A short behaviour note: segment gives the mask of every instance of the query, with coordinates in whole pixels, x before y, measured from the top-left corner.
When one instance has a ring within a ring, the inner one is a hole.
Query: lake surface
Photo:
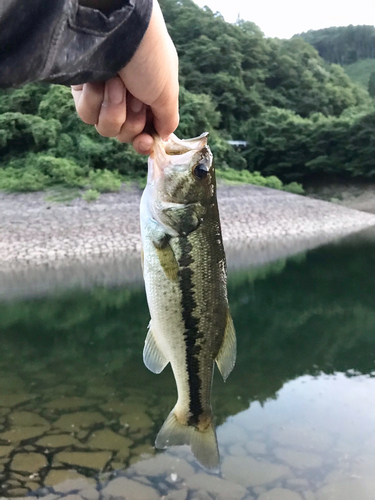
[[[375,500],[375,238],[352,237],[263,267],[238,270],[229,276],[229,297],[238,339],[238,359],[234,370],[225,384],[215,372],[212,403],[215,415],[222,466],[220,474],[209,474],[197,465],[187,446],[156,453],[153,447],[154,438],[176,400],[175,383],[169,366],[160,376],[150,373],[142,363],[142,350],[149,317],[143,288],[93,289],[89,291],[67,291],[41,299],[0,303],[0,497],[43,497],[53,500],[69,493],[88,500],[120,498],[187,500],[197,499],[322,500]]]

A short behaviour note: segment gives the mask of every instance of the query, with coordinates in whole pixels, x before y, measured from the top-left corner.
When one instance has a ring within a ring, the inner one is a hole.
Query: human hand
[[[85,123],[95,125],[98,133],[106,137],[115,137],[122,142],[132,143],[137,152],[143,154],[150,154],[153,146],[153,139],[151,135],[144,131],[147,119],[161,137],[165,139],[177,128],[179,120],[178,109],[178,60],[176,50],[170,38],[158,3],[154,0],[153,9],[148,28],[134,56],[118,75],[105,82],[96,82],[72,86],[72,92],[78,114]]]

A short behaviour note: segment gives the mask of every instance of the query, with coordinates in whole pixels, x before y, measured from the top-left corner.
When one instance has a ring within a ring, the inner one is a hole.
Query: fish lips
[[[208,132],[205,132],[198,137],[186,140],[180,139],[173,133],[167,141],[163,141],[159,136],[154,136],[154,146],[153,151],[149,158],[148,165],[148,183],[155,183],[163,174],[164,169],[170,165],[177,164],[186,165],[191,162],[192,158],[198,153],[204,149],[207,149],[207,142]]]

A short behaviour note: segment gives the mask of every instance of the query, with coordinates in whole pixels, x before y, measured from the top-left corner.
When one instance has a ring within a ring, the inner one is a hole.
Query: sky
[[[256,23],[267,37],[289,38],[295,34],[312,29],[319,29],[332,26],[363,25],[375,25],[375,0],[313,0],[306,1],[300,0],[194,0],[196,4],[202,7],[206,5],[214,12],[219,11],[228,22],[235,22],[239,14],[242,19]]]

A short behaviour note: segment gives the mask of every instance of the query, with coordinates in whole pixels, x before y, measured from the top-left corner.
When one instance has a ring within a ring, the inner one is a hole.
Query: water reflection
[[[42,299],[0,303],[0,482],[4,496],[23,496],[35,490],[42,497],[54,492],[80,491],[82,498],[94,498],[99,487],[103,499],[118,496],[123,488],[134,491],[134,498],[156,498],[177,493],[185,500],[195,498],[321,500],[373,500],[375,465],[375,407],[374,403],[375,319],[374,295],[375,241],[354,239],[315,250],[259,268],[231,272],[229,283],[229,295],[238,337],[238,359],[235,369],[225,384],[215,375],[213,401],[222,459],[222,477],[208,475],[197,466],[188,448],[177,448],[154,456],[153,440],[176,397],[174,380],[169,369],[158,376],[152,374],[143,366],[141,354],[148,320],[147,306],[142,288],[102,288],[64,293]],[[84,496],[81,490],[89,490],[93,496]]]

